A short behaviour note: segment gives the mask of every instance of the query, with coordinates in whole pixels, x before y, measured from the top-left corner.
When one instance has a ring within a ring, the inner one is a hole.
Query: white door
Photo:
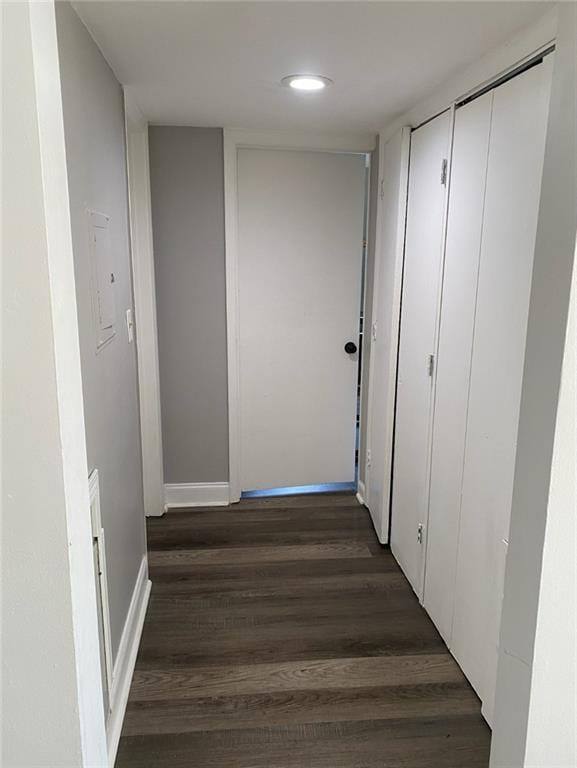
[[[345,352],[347,341],[358,345],[366,173],[365,155],[308,151],[238,149],[238,216],[241,487],[242,491],[314,484],[354,482],[358,354]]]
[[[390,512],[390,497],[398,342],[403,264],[410,139],[410,128],[404,127],[379,149],[380,160],[381,200],[377,215],[377,237],[375,251],[372,328],[367,325],[365,340],[371,339],[368,405],[368,446],[371,460],[367,464],[365,478],[365,503],[369,509],[380,543],[388,543]]]
[[[424,544],[418,532],[419,525],[425,525],[427,513],[432,383],[430,372],[430,356],[435,353],[435,347],[443,248],[445,193],[442,170],[449,153],[451,113],[445,112],[412,133],[411,143],[404,270],[403,279],[395,432],[392,500],[391,547],[417,594],[421,596],[424,555]]]
[[[424,605],[446,642],[450,645],[452,628],[457,550],[470,373],[487,163],[493,95],[493,91],[456,110],[455,116],[445,258],[443,275],[442,310],[440,319],[431,462],[431,471],[424,598]]]
[[[552,55],[544,62],[494,90],[488,163],[469,400],[456,580],[452,651],[483,701],[485,715],[491,718],[499,632],[504,565],[509,529],[529,301],[547,123],[552,65]]]

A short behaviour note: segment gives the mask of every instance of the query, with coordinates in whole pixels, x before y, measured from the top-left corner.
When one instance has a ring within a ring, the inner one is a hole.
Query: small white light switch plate
[[[128,342],[132,344],[134,337],[134,326],[132,313],[132,309],[126,309],[126,318],[128,337]]]

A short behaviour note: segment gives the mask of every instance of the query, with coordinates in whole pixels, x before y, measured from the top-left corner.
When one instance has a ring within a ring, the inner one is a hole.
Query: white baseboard
[[[141,564],[125,623],[113,669],[112,686],[110,697],[111,711],[109,716],[107,730],[109,767],[113,768],[117,752],[138,650],[148,603],[151,587],[151,582],[148,577],[147,555],[143,555]]]
[[[229,488],[229,484],[225,482],[217,483],[198,483],[164,484],[165,498],[165,508],[191,507],[204,506],[222,506],[230,504]]]
[[[365,505],[366,491],[364,482],[359,480],[357,486],[357,492],[356,497],[360,504]]]
[[[366,499],[366,490],[365,485],[362,481],[358,481],[357,492],[356,497],[360,504],[366,507],[369,512],[377,537],[380,543],[384,545],[388,544],[388,517],[385,525],[368,505]]]

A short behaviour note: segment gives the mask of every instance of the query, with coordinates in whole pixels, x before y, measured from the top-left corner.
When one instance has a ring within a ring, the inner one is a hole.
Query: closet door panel
[[[424,604],[444,639],[450,646],[453,615],[457,551],[469,385],[478,274],[493,92],[490,92],[456,111],[454,130],[450,187],[439,338],[432,447],[427,553],[424,595]]]
[[[430,354],[434,353],[442,255],[445,188],[441,182],[442,160],[448,157],[451,113],[447,111],[412,133],[403,283],[395,429],[391,548],[417,594],[422,595],[423,547],[417,535],[418,524],[426,522],[428,469],[430,452],[431,380],[428,368]]]
[[[502,586],[502,570],[498,577],[499,551],[508,538],[528,309],[548,111],[552,56],[545,61],[494,90],[494,94],[471,374],[455,594],[455,608],[451,649],[485,704],[493,699],[494,677],[491,669],[499,634]]]

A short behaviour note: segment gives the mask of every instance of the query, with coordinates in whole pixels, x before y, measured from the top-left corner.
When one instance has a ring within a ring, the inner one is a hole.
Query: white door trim
[[[210,506],[225,506],[229,504],[229,484],[225,482],[215,482],[211,483],[195,483],[165,484],[164,488],[165,494],[165,509],[201,507]]]
[[[124,94],[125,108],[126,154],[128,185],[130,230],[137,354],[144,506],[146,516],[158,516],[164,513],[164,488],[157,327],[151,208],[150,181],[148,144],[148,124],[125,88]]]
[[[375,146],[375,136],[362,134],[356,135],[304,134],[282,131],[252,131],[224,129],[224,182],[225,238],[226,300],[227,324],[228,402],[229,446],[229,503],[239,502],[241,496],[240,463],[240,391],[238,270],[237,203],[238,199],[237,180],[237,154],[239,148],[264,148],[310,150],[335,152],[362,153],[371,152]]]
[[[370,327],[366,320],[365,337],[370,342],[364,346],[370,355],[368,375],[367,410],[366,426],[367,434],[366,445],[372,456],[371,465],[366,467],[364,498],[370,511],[379,541],[385,545],[389,542],[390,500],[397,372],[397,364],[401,302],[402,278],[403,274],[411,130],[408,126],[400,129],[401,133],[399,192],[396,203],[397,219],[394,254],[394,280],[392,296],[383,296],[383,283],[384,261],[387,256],[384,229],[386,200],[381,197],[381,185],[384,179],[384,170],[386,143],[382,135],[379,150],[379,167],[378,171],[379,187],[375,239],[375,266],[374,270],[372,314]],[[375,341],[373,329],[378,333],[384,333],[382,318],[386,311],[390,317],[389,358],[389,370],[391,374],[387,381],[377,386],[373,345]],[[388,415],[385,427],[387,448],[381,464],[377,464],[372,442],[373,428],[373,413],[376,397],[384,399]],[[375,474],[383,481],[383,496],[381,509],[374,509],[371,498],[371,483],[375,483]],[[366,456],[359,459],[366,461]]]
[[[100,593],[99,607],[101,615],[104,652],[105,671],[107,684],[106,697],[110,711],[110,698],[113,681],[113,653],[112,648],[107,571],[105,545],[105,533],[102,525],[101,514],[99,478],[98,469],[94,468],[89,477],[89,494],[93,539],[96,543],[98,560],[98,570],[97,577]]]
[[[152,584],[148,576],[148,565],[147,556],[143,555],[122,633],[112,673],[112,685],[110,693],[110,714],[107,726],[108,768],[114,768],[131,685],[148,605]]]

